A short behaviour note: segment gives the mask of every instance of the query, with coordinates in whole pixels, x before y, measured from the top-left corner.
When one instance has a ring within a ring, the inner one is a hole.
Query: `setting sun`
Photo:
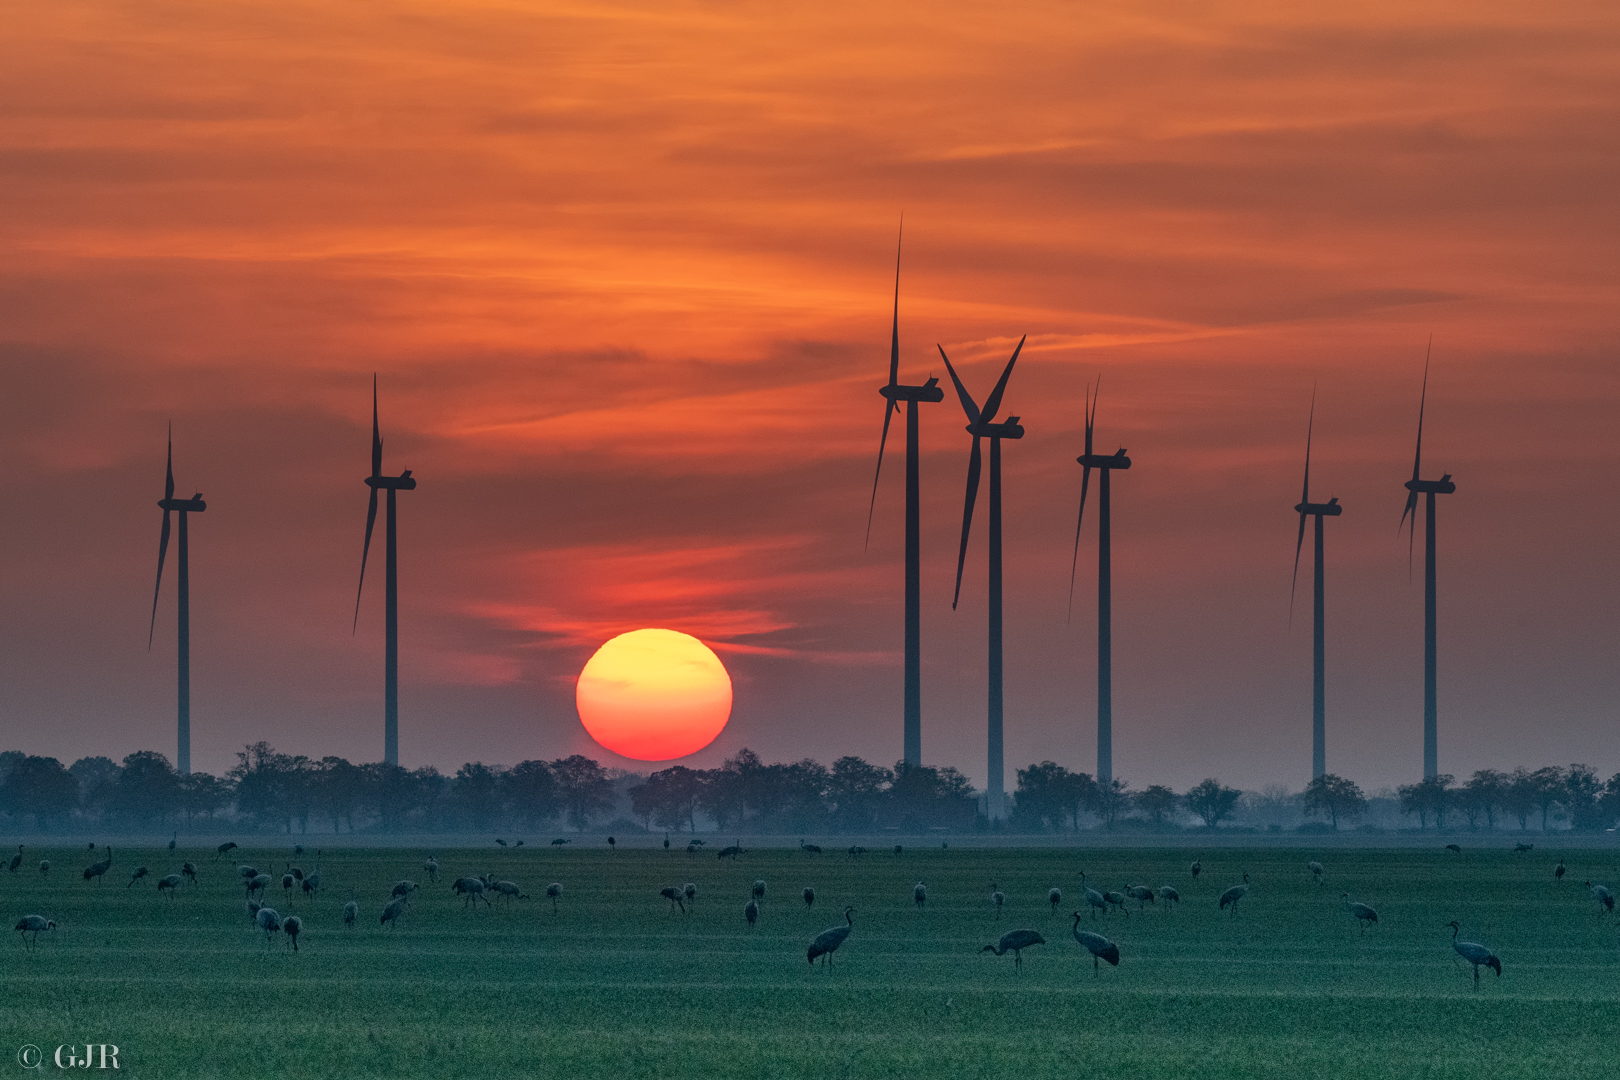
[[[615,753],[638,760],[659,761],[687,756],[704,748],[718,736],[730,718],[733,688],[727,671],[715,653],[695,637],[668,629],[643,629],[616,636],[601,646],[586,664],[577,680],[576,703],[581,721],[594,740]]]

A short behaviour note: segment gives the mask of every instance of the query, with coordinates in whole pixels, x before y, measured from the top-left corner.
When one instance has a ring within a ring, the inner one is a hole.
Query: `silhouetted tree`
[[[1093,790],[1091,804],[1089,808],[1099,819],[1107,829],[1112,829],[1117,821],[1130,807],[1134,796],[1123,779],[1116,778],[1107,783],[1097,782]]]
[[[1529,777],[1534,804],[1541,814],[1542,832],[1548,831],[1549,820],[1554,809],[1560,806],[1566,794],[1564,770],[1556,766],[1548,766],[1535,770]]]
[[[114,810],[130,821],[145,824],[162,824],[179,805],[179,779],[168,759],[162,754],[151,751],[139,751],[126,756],[123,760],[112,804]]]
[[[1416,814],[1420,820],[1420,829],[1427,829],[1430,817],[1434,819],[1437,829],[1443,829],[1445,812],[1452,799],[1450,788],[1454,780],[1452,774],[1440,774],[1433,777],[1427,777],[1415,784],[1403,785],[1397,788],[1397,800],[1400,811],[1404,814]]]
[[[1494,769],[1477,770],[1456,792],[1457,807],[1467,816],[1471,829],[1475,828],[1479,818],[1484,817],[1487,829],[1495,829],[1497,815],[1501,808],[1504,788],[1508,781],[1505,775]]]
[[[100,815],[106,812],[115,795],[120,768],[116,762],[106,756],[92,756],[79,759],[68,769],[79,785],[79,800],[81,808],[93,815]]]
[[[649,827],[656,825],[661,828],[677,830],[684,828],[695,834],[695,817],[704,795],[705,776],[702,772],[685,766],[677,765],[651,773],[641,784],[630,789],[632,809]]]
[[[889,769],[869,763],[857,756],[845,756],[836,760],[829,772],[827,792],[836,824],[841,831],[861,833],[875,830],[888,785],[894,777]]]
[[[1537,793],[1537,782],[1525,767],[1519,766],[1508,778],[1502,793],[1502,804],[1505,811],[1518,820],[1521,831],[1527,830],[1529,817],[1535,812]]]
[[[584,831],[592,817],[597,813],[612,806],[613,784],[602,767],[592,759],[577,754],[551,763],[551,770],[557,784],[562,805],[566,818],[577,830]]]
[[[541,760],[526,760],[513,767],[503,779],[506,802],[516,816],[533,827],[537,827],[553,819],[559,810],[560,798],[558,783],[549,764]]]
[[[744,826],[748,821],[752,810],[757,817],[766,796],[767,778],[766,766],[755,752],[745,747],[723,762],[721,767],[707,772],[703,807],[722,829]]]
[[[1207,827],[1212,830],[1223,820],[1233,813],[1242,794],[1240,790],[1223,786],[1215,778],[1207,778],[1187,791],[1182,800],[1187,809],[1202,819]]]
[[[205,772],[194,772],[179,778],[178,804],[185,816],[188,828],[196,817],[206,816],[211,822],[215,814],[229,805],[232,795],[231,787],[226,781]]]
[[[454,810],[464,823],[477,830],[487,830],[500,816],[501,774],[480,762],[466,763],[458,769],[451,786],[450,799]]]
[[[1328,817],[1334,830],[1338,830],[1340,817],[1353,821],[1366,810],[1367,800],[1362,791],[1353,781],[1331,774],[1325,774],[1312,780],[1303,791],[1302,808],[1307,815]]]
[[[340,833],[342,824],[347,823],[350,833],[354,832],[354,815],[366,805],[366,773],[362,768],[339,756],[326,756],[312,766],[309,779],[314,810],[331,821],[334,833]]]
[[[1602,816],[1604,827],[1609,827],[1620,819],[1620,773],[1617,773],[1608,780],[1599,799],[1599,812]]]
[[[830,780],[829,772],[825,767],[809,758],[794,763],[769,765],[766,769],[759,815],[762,826],[771,831],[802,833],[823,828],[827,817],[826,796]]]
[[[271,826],[290,833],[296,806],[307,798],[307,793],[297,790],[305,786],[299,772],[299,762],[307,763],[307,758],[298,758],[278,752],[264,740],[247,746],[236,755],[238,762],[226,776],[234,784],[238,812],[257,824]]]
[[[23,755],[18,759],[12,759],[4,781],[0,786],[0,800],[7,812],[18,817],[32,815],[38,831],[45,831],[75,808],[79,801],[79,784],[57,758]]]
[[[13,750],[0,752],[0,788],[3,786],[12,768],[30,756],[22,752]]]
[[[1066,822],[1073,778],[1073,774],[1068,769],[1051,761],[1044,761],[1016,771],[1017,782],[1013,818],[1015,826],[1037,831],[1047,828],[1059,831]]]
[[[1170,787],[1163,785],[1150,785],[1135,796],[1134,803],[1137,810],[1147,815],[1156,827],[1163,827],[1165,820],[1181,806],[1181,799]]]
[[[971,824],[976,814],[976,797],[970,782],[955,767],[936,767],[913,765],[898,760],[894,767],[888,793],[891,811],[901,830],[918,832],[934,827],[965,827]]]
[[[1595,831],[1604,827],[1605,822],[1599,808],[1599,799],[1605,787],[1590,766],[1575,762],[1564,772],[1563,789],[1560,799],[1568,814],[1573,829],[1584,831]]]

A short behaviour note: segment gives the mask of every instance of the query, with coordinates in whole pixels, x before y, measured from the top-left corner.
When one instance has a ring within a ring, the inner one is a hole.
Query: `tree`
[[[595,814],[612,806],[613,785],[605,771],[597,762],[582,755],[575,754],[551,763],[551,771],[557,783],[562,804],[567,820],[579,831],[583,832]]]
[[[1135,807],[1150,818],[1156,827],[1163,827],[1166,818],[1174,814],[1181,804],[1181,799],[1170,787],[1163,785],[1151,785],[1135,796]]]
[[[1536,804],[1536,782],[1529,771],[1521,766],[1516,769],[1507,780],[1501,794],[1502,805],[1505,811],[1518,820],[1521,831],[1527,830],[1529,818],[1534,811]]]
[[[758,817],[766,800],[768,783],[767,768],[755,752],[745,747],[732,757],[723,761],[721,767],[708,772],[703,806],[723,829],[734,823],[741,825],[749,820],[751,810]]]
[[[868,832],[876,828],[877,820],[887,787],[893,780],[893,773],[889,769],[871,764],[856,756],[844,756],[835,761],[829,772],[827,794],[837,826],[845,832]]]
[[[1013,820],[1022,827],[1038,831],[1049,827],[1054,830],[1061,828],[1067,815],[1067,806],[1072,773],[1064,767],[1048,760],[1016,771],[1017,782]]]
[[[1561,800],[1570,818],[1573,830],[1594,831],[1603,828],[1606,823],[1599,808],[1599,799],[1605,787],[1590,766],[1578,762],[1570,765],[1564,776]]]
[[[1427,829],[1430,816],[1434,818],[1437,829],[1444,827],[1444,814],[1453,794],[1449,789],[1454,779],[1451,774],[1442,774],[1432,777],[1427,777],[1415,784],[1404,785],[1397,788],[1398,805],[1402,813],[1419,815],[1421,829]]]
[[[331,821],[334,833],[340,832],[342,824],[347,822],[350,833],[354,832],[354,814],[364,806],[366,795],[366,776],[361,768],[339,756],[326,756],[313,765],[311,778],[312,796],[315,809]]]
[[[650,826],[654,824],[662,828],[678,830],[684,827],[695,834],[695,817],[705,791],[705,773],[685,766],[677,765],[651,773],[643,783],[629,790],[633,811]]]
[[[1476,827],[1479,818],[1484,817],[1488,829],[1495,829],[1496,817],[1501,808],[1504,788],[1508,778],[1494,769],[1477,770],[1457,792],[1457,805],[1468,818],[1471,829]]]
[[[1091,791],[1091,802],[1089,807],[1098,817],[1107,829],[1112,829],[1116,821],[1131,805],[1133,793],[1129,791],[1126,781],[1117,778],[1107,783],[1097,782]]]
[[[1302,807],[1307,815],[1328,817],[1334,830],[1338,830],[1340,817],[1353,821],[1365,811],[1367,800],[1362,791],[1353,781],[1331,774],[1325,774],[1312,780],[1303,793]]]
[[[99,815],[110,805],[115,794],[120,768],[116,762],[105,756],[79,758],[68,770],[79,784],[79,800],[81,807],[90,812]]]
[[[231,787],[226,781],[205,772],[195,772],[179,778],[178,805],[185,815],[188,829],[195,817],[206,815],[212,821],[214,814],[228,805],[231,797]]]
[[[112,804],[114,809],[131,821],[163,823],[169,814],[178,808],[180,787],[178,776],[167,758],[162,754],[151,751],[139,751],[126,756],[123,760]]]
[[[1203,819],[1207,828],[1214,830],[1223,819],[1231,815],[1238,803],[1241,793],[1239,789],[1224,787],[1214,778],[1206,778],[1187,792],[1183,800],[1188,810]]]
[[[1566,794],[1564,770],[1555,766],[1547,766],[1532,772],[1529,777],[1534,805],[1541,813],[1542,832],[1548,831],[1549,818],[1554,808],[1559,806]]]
[[[1617,773],[1608,780],[1599,799],[1599,810],[1605,827],[1620,818],[1620,773]]]
[[[909,764],[898,760],[894,767],[888,793],[889,809],[899,827],[906,832],[921,832],[933,827],[958,827],[971,824],[976,814],[975,792],[966,777],[953,767],[934,767]]]
[[[561,801],[557,781],[549,764],[541,760],[526,760],[511,769],[504,778],[505,797],[509,805],[517,816],[534,827],[549,821],[556,816]]]
[[[19,817],[33,815],[38,831],[46,831],[57,818],[67,815],[79,803],[79,784],[57,758],[23,755],[20,760],[13,760],[0,789],[0,800],[8,812]]]
[[[246,746],[237,755],[238,763],[226,775],[235,785],[238,811],[260,825],[270,825],[290,833],[294,816],[302,804],[307,821],[307,791],[302,791],[304,778],[299,772],[308,765],[308,759],[277,752],[264,740]]]
[[[451,800],[456,811],[463,821],[480,830],[487,829],[499,817],[501,775],[481,762],[466,763],[458,769],[452,782]]]

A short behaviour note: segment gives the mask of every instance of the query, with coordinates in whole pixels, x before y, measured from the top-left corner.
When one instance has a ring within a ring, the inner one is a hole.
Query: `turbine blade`
[[[962,534],[960,544],[958,565],[952,606],[955,611],[959,597],[972,518],[981,472],[981,438],[975,434],[972,446],[967,477]]]
[[[1093,439],[1096,404],[1096,400],[1100,395],[1100,375],[1099,375],[1094,396],[1090,387],[1088,385],[1085,413],[1085,438],[1084,453],[1089,456],[1093,453]]]
[[[357,599],[353,630],[357,630],[358,614],[366,567],[369,554],[369,546],[372,536],[378,508],[378,489],[372,488],[369,501],[359,586],[357,590]]]
[[[1296,552],[1290,596],[1289,623],[1291,628],[1291,619],[1297,587],[1297,577],[1305,532],[1307,515],[1303,510],[1300,515],[1298,538],[1296,545]]]
[[[898,297],[900,270],[900,250],[903,239],[903,216],[902,214],[900,236],[897,240],[897,252],[894,297],[889,384],[890,388],[898,385],[898,369],[899,357],[898,334]]]
[[[977,406],[957,375],[947,356],[944,352],[942,346],[935,345],[943,359],[956,390],[965,413],[970,423],[976,426],[980,420],[980,412]]]
[[[371,453],[371,474],[374,478],[382,476],[382,444],[378,416],[377,389],[377,378],[374,373],[373,416],[373,433]],[[373,506],[375,503],[375,496],[373,496]]]
[[[1018,344],[995,387],[986,402],[984,410],[985,421],[993,420],[1000,407],[1000,403],[1014,366],[1027,337],[1025,334]]]
[[[165,500],[172,499],[175,487],[172,469],[172,423],[171,421],[169,432],[167,455],[165,490],[164,496]]]
[[[869,516],[864,550],[869,547],[870,535],[875,509],[875,499],[878,487],[887,435],[892,417],[899,408],[895,402],[888,400],[885,407],[885,414],[880,441],[880,448],[871,499],[869,505]]]
[[[171,512],[165,508],[160,536],[160,546],[151,622],[149,629],[149,648],[150,650],[155,632],[155,618],[161,585],[161,579],[166,556],[166,552],[171,532]]]
[[[1309,482],[1310,458],[1314,424],[1314,411],[1315,389],[1313,385],[1313,391],[1307,437],[1307,449],[1305,461],[1303,493],[1301,503],[1309,503]]]
[[[1082,489],[1079,510],[1073,556],[1071,566],[1071,579],[1069,592],[1068,611],[1066,618],[1066,623],[1072,619],[1072,603],[1077,571],[1078,550],[1083,522],[1083,517],[1087,496],[1091,466],[1083,466]],[[1088,445],[1087,449],[1089,455],[1089,424],[1088,427]]]
[[[1424,418],[1426,406],[1426,385],[1429,366],[1429,355],[1426,351],[1425,367],[1420,398],[1420,411],[1412,480],[1417,482],[1420,478],[1421,450]],[[1432,352],[1432,336],[1429,348]]]

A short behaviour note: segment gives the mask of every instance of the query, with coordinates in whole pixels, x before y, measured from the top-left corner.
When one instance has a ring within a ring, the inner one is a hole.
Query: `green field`
[[[1428,850],[1202,849],[1203,879],[1189,877],[1190,849],[967,849],[810,855],[761,849],[734,863],[655,850],[440,850],[441,883],[427,886],[420,852],[408,848],[328,850],[323,860],[324,895],[290,905],[307,923],[297,955],[249,925],[232,859],[280,874],[288,847],[249,847],[226,858],[182,850],[120,850],[103,885],[83,882],[84,850],[30,850],[21,872],[0,874],[0,913],[51,915],[60,925],[31,951],[14,934],[6,947],[0,1071],[21,1045],[117,1043],[124,1074],[157,1077],[588,1076],[619,1077],[1171,1077],[1510,1077],[1604,1075],[1620,1064],[1620,945],[1614,916],[1601,917],[1581,879],[1613,880],[1615,852],[1564,851],[1571,873],[1554,883],[1556,854]],[[1069,933],[1083,869],[1096,887],[1174,884],[1185,896],[1181,908],[1084,921],[1118,941],[1123,964],[1099,975]],[[519,882],[536,899],[467,912],[448,884],[456,875],[486,872]],[[1450,948],[1449,919],[1502,957],[1504,977],[1485,973],[1478,991]],[[829,969],[807,965],[804,947],[848,903],[856,905],[855,930]],[[979,948],[1022,925],[1040,930],[1049,943],[1026,952],[1024,970]],[[424,883],[397,931],[378,924],[391,883],[406,876]],[[153,885],[190,857],[203,880],[169,901]],[[657,889],[691,880],[699,891],[693,913],[672,915]],[[1378,908],[1381,922],[1364,936],[1339,904],[1343,891]],[[1247,871],[1254,886],[1233,917],[1216,912],[1215,897]],[[769,884],[760,924],[750,932],[741,912],[755,877]],[[352,890],[362,903],[359,928],[344,929],[339,912]],[[566,887],[558,916],[541,894],[554,879]],[[1327,866],[1326,886],[1317,886],[1303,864],[1315,856]],[[988,898],[994,881],[1008,897],[999,923]],[[126,889],[132,867],[145,863],[153,876]],[[911,886],[928,883],[926,909],[912,905]],[[1065,892],[1059,914],[1045,900],[1050,886]],[[805,884],[818,891],[813,912],[798,897]],[[43,853],[55,864],[47,881],[34,868]],[[286,913],[279,883],[266,901]]]

